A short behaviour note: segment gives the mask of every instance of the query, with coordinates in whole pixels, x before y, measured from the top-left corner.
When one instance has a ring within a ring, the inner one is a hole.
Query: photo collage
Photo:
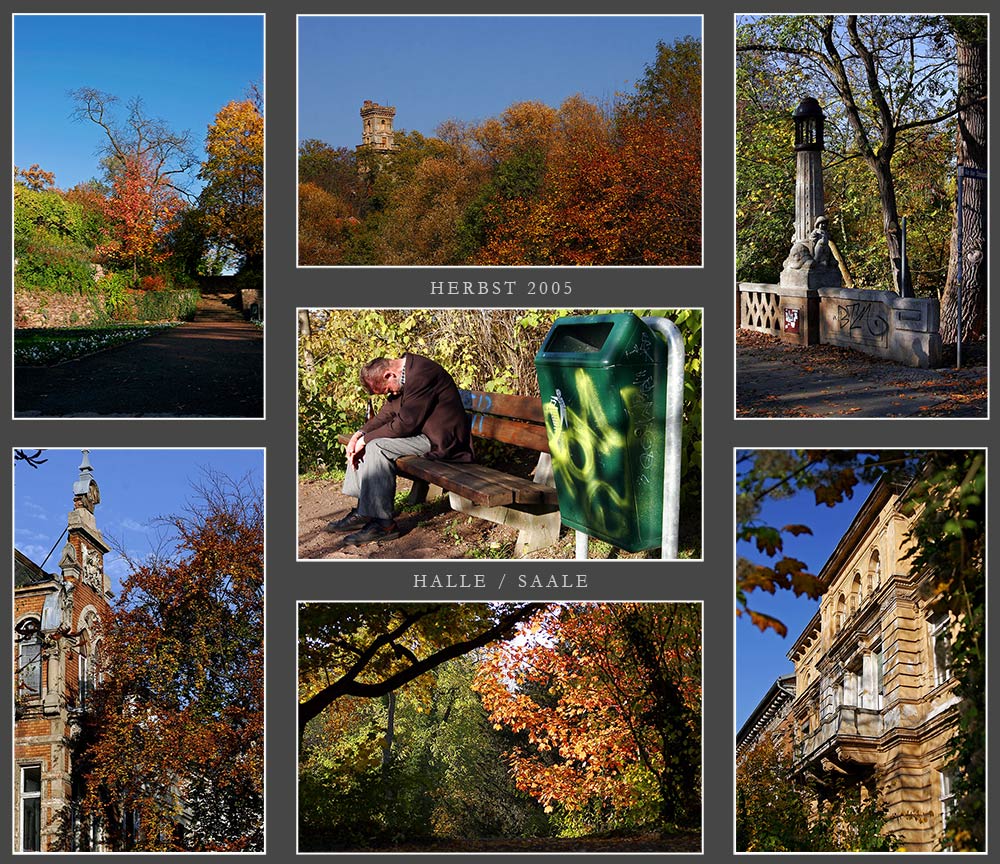
[[[5,421],[13,555],[8,853],[229,855],[286,860],[295,855],[669,855],[717,861],[757,854],[987,852],[986,499],[989,432],[988,175],[989,12],[834,13],[673,10],[594,11],[338,10],[325,4],[138,4],[44,0],[11,13],[10,416]]]

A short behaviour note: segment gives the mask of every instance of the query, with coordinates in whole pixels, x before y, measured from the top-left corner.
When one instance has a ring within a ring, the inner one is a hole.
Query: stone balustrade
[[[740,327],[778,336],[787,342],[804,345],[828,344],[851,348],[884,359],[919,368],[934,368],[941,364],[941,340],[939,330],[939,305],[936,299],[904,298],[890,291],[864,290],[839,287],[795,288],[759,283],[738,283],[740,298]]]

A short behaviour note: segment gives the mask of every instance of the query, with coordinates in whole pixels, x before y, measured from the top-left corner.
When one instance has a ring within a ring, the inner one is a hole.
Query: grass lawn
[[[15,329],[14,348],[14,365],[19,366],[46,366],[72,359],[142,339],[177,325],[168,323],[162,324],[132,325],[128,324],[86,328],[59,328]]]

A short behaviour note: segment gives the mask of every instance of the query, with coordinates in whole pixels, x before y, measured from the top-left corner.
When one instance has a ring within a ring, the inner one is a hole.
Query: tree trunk
[[[387,694],[388,704],[388,713],[386,723],[386,729],[383,746],[382,765],[383,770],[387,768],[391,763],[392,759],[392,751],[394,740],[394,731],[396,700],[396,694],[394,690]]]
[[[943,342],[955,342],[957,337],[958,219],[962,218],[962,339],[978,340],[985,334],[987,321],[986,295],[987,277],[986,217],[987,213],[987,184],[985,180],[966,178],[964,182],[962,214],[956,211],[953,226],[946,284],[941,303],[941,336]],[[985,172],[987,168],[987,43],[984,32],[965,28],[960,20],[953,23],[956,39],[959,104],[957,144],[957,165]]]
[[[888,159],[884,159],[880,156],[875,158],[872,166],[876,176],[883,219],[883,226],[886,239],[893,284],[890,288],[903,295],[904,277],[902,268],[901,229],[893,177]],[[909,284],[908,266],[905,275],[907,284]]]
[[[312,373],[314,369],[314,356],[311,350],[311,326],[308,309],[300,309],[298,312],[298,324],[299,334],[303,347],[303,358],[305,369],[307,373]]]

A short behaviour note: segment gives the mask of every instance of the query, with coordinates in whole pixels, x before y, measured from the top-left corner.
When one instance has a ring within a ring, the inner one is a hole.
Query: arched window
[[[843,593],[841,593],[838,598],[834,632],[838,632],[843,628],[846,617],[846,599]]]
[[[862,595],[861,588],[861,574],[856,572],[851,586],[850,603],[850,611],[852,614],[860,608]]]
[[[881,582],[881,565],[879,551],[876,549],[872,551],[869,559],[868,570],[869,581],[873,588],[878,587]]]
[[[97,635],[99,620],[91,608],[85,612],[81,619],[82,630],[78,647],[78,707],[82,710],[87,710],[100,679],[100,641]]]
[[[18,647],[18,691],[17,695],[19,699],[36,699],[41,696],[42,676],[40,625],[38,618],[28,618],[19,623],[16,627]]]

